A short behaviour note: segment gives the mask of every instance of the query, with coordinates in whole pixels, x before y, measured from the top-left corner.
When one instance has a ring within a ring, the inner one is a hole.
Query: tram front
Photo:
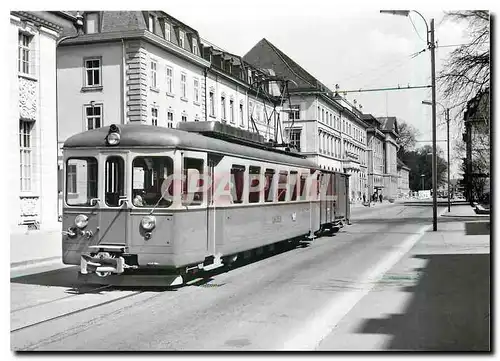
[[[112,279],[122,275],[130,269],[138,269],[141,263],[167,263],[169,245],[162,246],[160,253],[155,238],[151,236],[157,228],[164,228],[162,234],[167,236],[170,222],[162,220],[161,225],[157,227],[155,216],[149,215],[149,209],[155,209],[161,219],[162,209],[168,208],[171,203],[164,198],[165,192],[162,181],[173,173],[173,160],[167,151],[152,157],[150,151],[144,154],[139,150],[120,146],[120,129],[113,125],[106,129],[97,129],[79,134],[71,138],[65,143],[64,156],[65,183],[64,188],[62,253],[63,263],[67,264],[80,265],[80,275],[85,281],[93,283],[113,283]],[[138,249],[143,253],[142,262],[138,262]],[[164,252],[164,258],[159,254]]]

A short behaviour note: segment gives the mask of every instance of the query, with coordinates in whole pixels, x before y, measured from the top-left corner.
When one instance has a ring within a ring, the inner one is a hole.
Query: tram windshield
[[[172,183],[171,179],[173,174],[173,160],[169,157],[136,157],[133,162],[132,187],[132,202],[135,207],[157,207],[164,208],[169,207],[172,203]]]
[[[74,158],[68,159],[66,166],[66,204],[73,206],[90,206],[90,200],[97,197],[97,176],[98,172],[97,161],[94,157],[85,157],[83,158]]]

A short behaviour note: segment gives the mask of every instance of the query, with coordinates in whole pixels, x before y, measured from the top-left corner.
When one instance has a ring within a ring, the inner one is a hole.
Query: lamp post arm
[[[424,16],[419,12],[415,10],[410,10],[418,14],[423,20],[426,26],[427,34],[426,32],[427,38],[426,36],[428,45],[432,42],[429,41],[429,33],[430,33],[428,24]]]

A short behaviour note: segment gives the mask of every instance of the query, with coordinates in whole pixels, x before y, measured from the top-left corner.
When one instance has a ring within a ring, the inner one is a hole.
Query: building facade
[[[381,124],[377,118],[370,114],[364,114],[363,117],[364,121],[368,124],[367,133],[368,163],[367,177],[368,183],[368,194],[372,197],[377,197],[381,194],[384,194],[384,183],[385,161],[384,147],[385,135],[381,130]]]
[[[270,70],[274,74],[288,80],[288,90],[290,98],[283,106],[284,110],[279,114],[288,140],[302,154],[311,159],[319,166],[324,169],[343,172],[350,174],[349,181],[352,201],[361,201],[363,194],[367,195],[367,172],[368,162],[366,150],[367,135],[366,130],[367,126],[361,118],[362,113],[356,106],[329,89],[284,53],[266,39],[262,39],[243,57],[245,61],[264,71]]]
[[[26,231],[26,229],[57,230],[59,226],[57,207],[57,136],[56,109],[56,51],[57,41],[64,27],[71,27],[74,19],[69,15],[61,12],[11,11],[10,16],[10,24],[8,36],[8,54],[10,54],[8,69],[11,99],[8,120],[8,156],[13,169],[9,174],[9,185],[13,187],[8,196],[12,207],[10,227],[12,233]]]
[[[238,56],[225,52],[202,39],[197,31],[162,11],[101,11],[82,13],[84,25],[82,32],[62,42],[57,51],[58,63],[57,77],[59,104],[58,110],[59,128],[58,136],[59,156],[59,168],[62,169],[62,145],[67,138],[76,133],[112,124],[136,123],[173,128],[180,122],[197,121],[220,121],[265,135],[274,134],[274,123],[268,121],[268,115],[272,114],[274,97],[265,86],[254,86],[254,79],[259,77],[261,72],[247,64]]]
[[[379,117],[378,119],[381,125],[380,129],[385,136],[384,145],[384,153],[385,163],[383,180],[384,178],[384,192],[383,197],[387,199],[396,198],[398,193],[398,181],[397,158],[398,143],[397,145],[398,131],[397,121],[396,117]]]
[[[405,198],[409,196],[410,195],[409,180],[409,176],[410,168],[403,163],[400,159],[397,159],[398,181],[398,198]]]

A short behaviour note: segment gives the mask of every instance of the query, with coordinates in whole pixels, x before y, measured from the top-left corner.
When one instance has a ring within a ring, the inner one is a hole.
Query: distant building
[[[389,198],[394,198],[397,196],[398,184],[397,155],[398,146],[397,142],[398,132],[397,120],[396,117],[377,117],[381,125],[380,129],[385,136],[384,145],[385,166],[384,169],[384,197]]]
[[[9,32],[7,38],[8,68],[11,100],[7,122],[8,161],[12,167],[9,182],[8,200],[11,232],[25,231],[27,229],[55,230],[59,227],[57,203],[57,135],[56,112],[56,51],[57,41],[64,27],[72,27],[75,18],[62,12],[30,11],[11,11]]]
[[[289,80],[288,87],[290,95],[289,103],[285,101],[284,108],[291,108],[280,114],[284,128],[288,129],[287,134],[291,143],[297,147],[303,155],[311,159],[319,166],[324,169],[345,172],[351,175],[349,179],[350,184],[351,200],[361,200],[363,193],[367,192],[366,124],[362,120],[361,106],[350,103],[323,84],[283,52],[267,40],[262,38],[242,59],[264,71],[270,70],[273,74]]]
[[[381,122],[371,114],[363,114],[363,119],[368,126],[367,131],[368,167],[367,173],[368,177],[368,191],[371,196],[374,194],[378,195],[381,194],[385,194],[384,191],[385,155],[385,150],[384,145],[385,139],[385,135],[381,130]]]
[[[398,197],[404,197],[409,196],[410,192],[409,183],[409,176],[410,168],[403,163],[400,159],[397,159],[398,182]]]

